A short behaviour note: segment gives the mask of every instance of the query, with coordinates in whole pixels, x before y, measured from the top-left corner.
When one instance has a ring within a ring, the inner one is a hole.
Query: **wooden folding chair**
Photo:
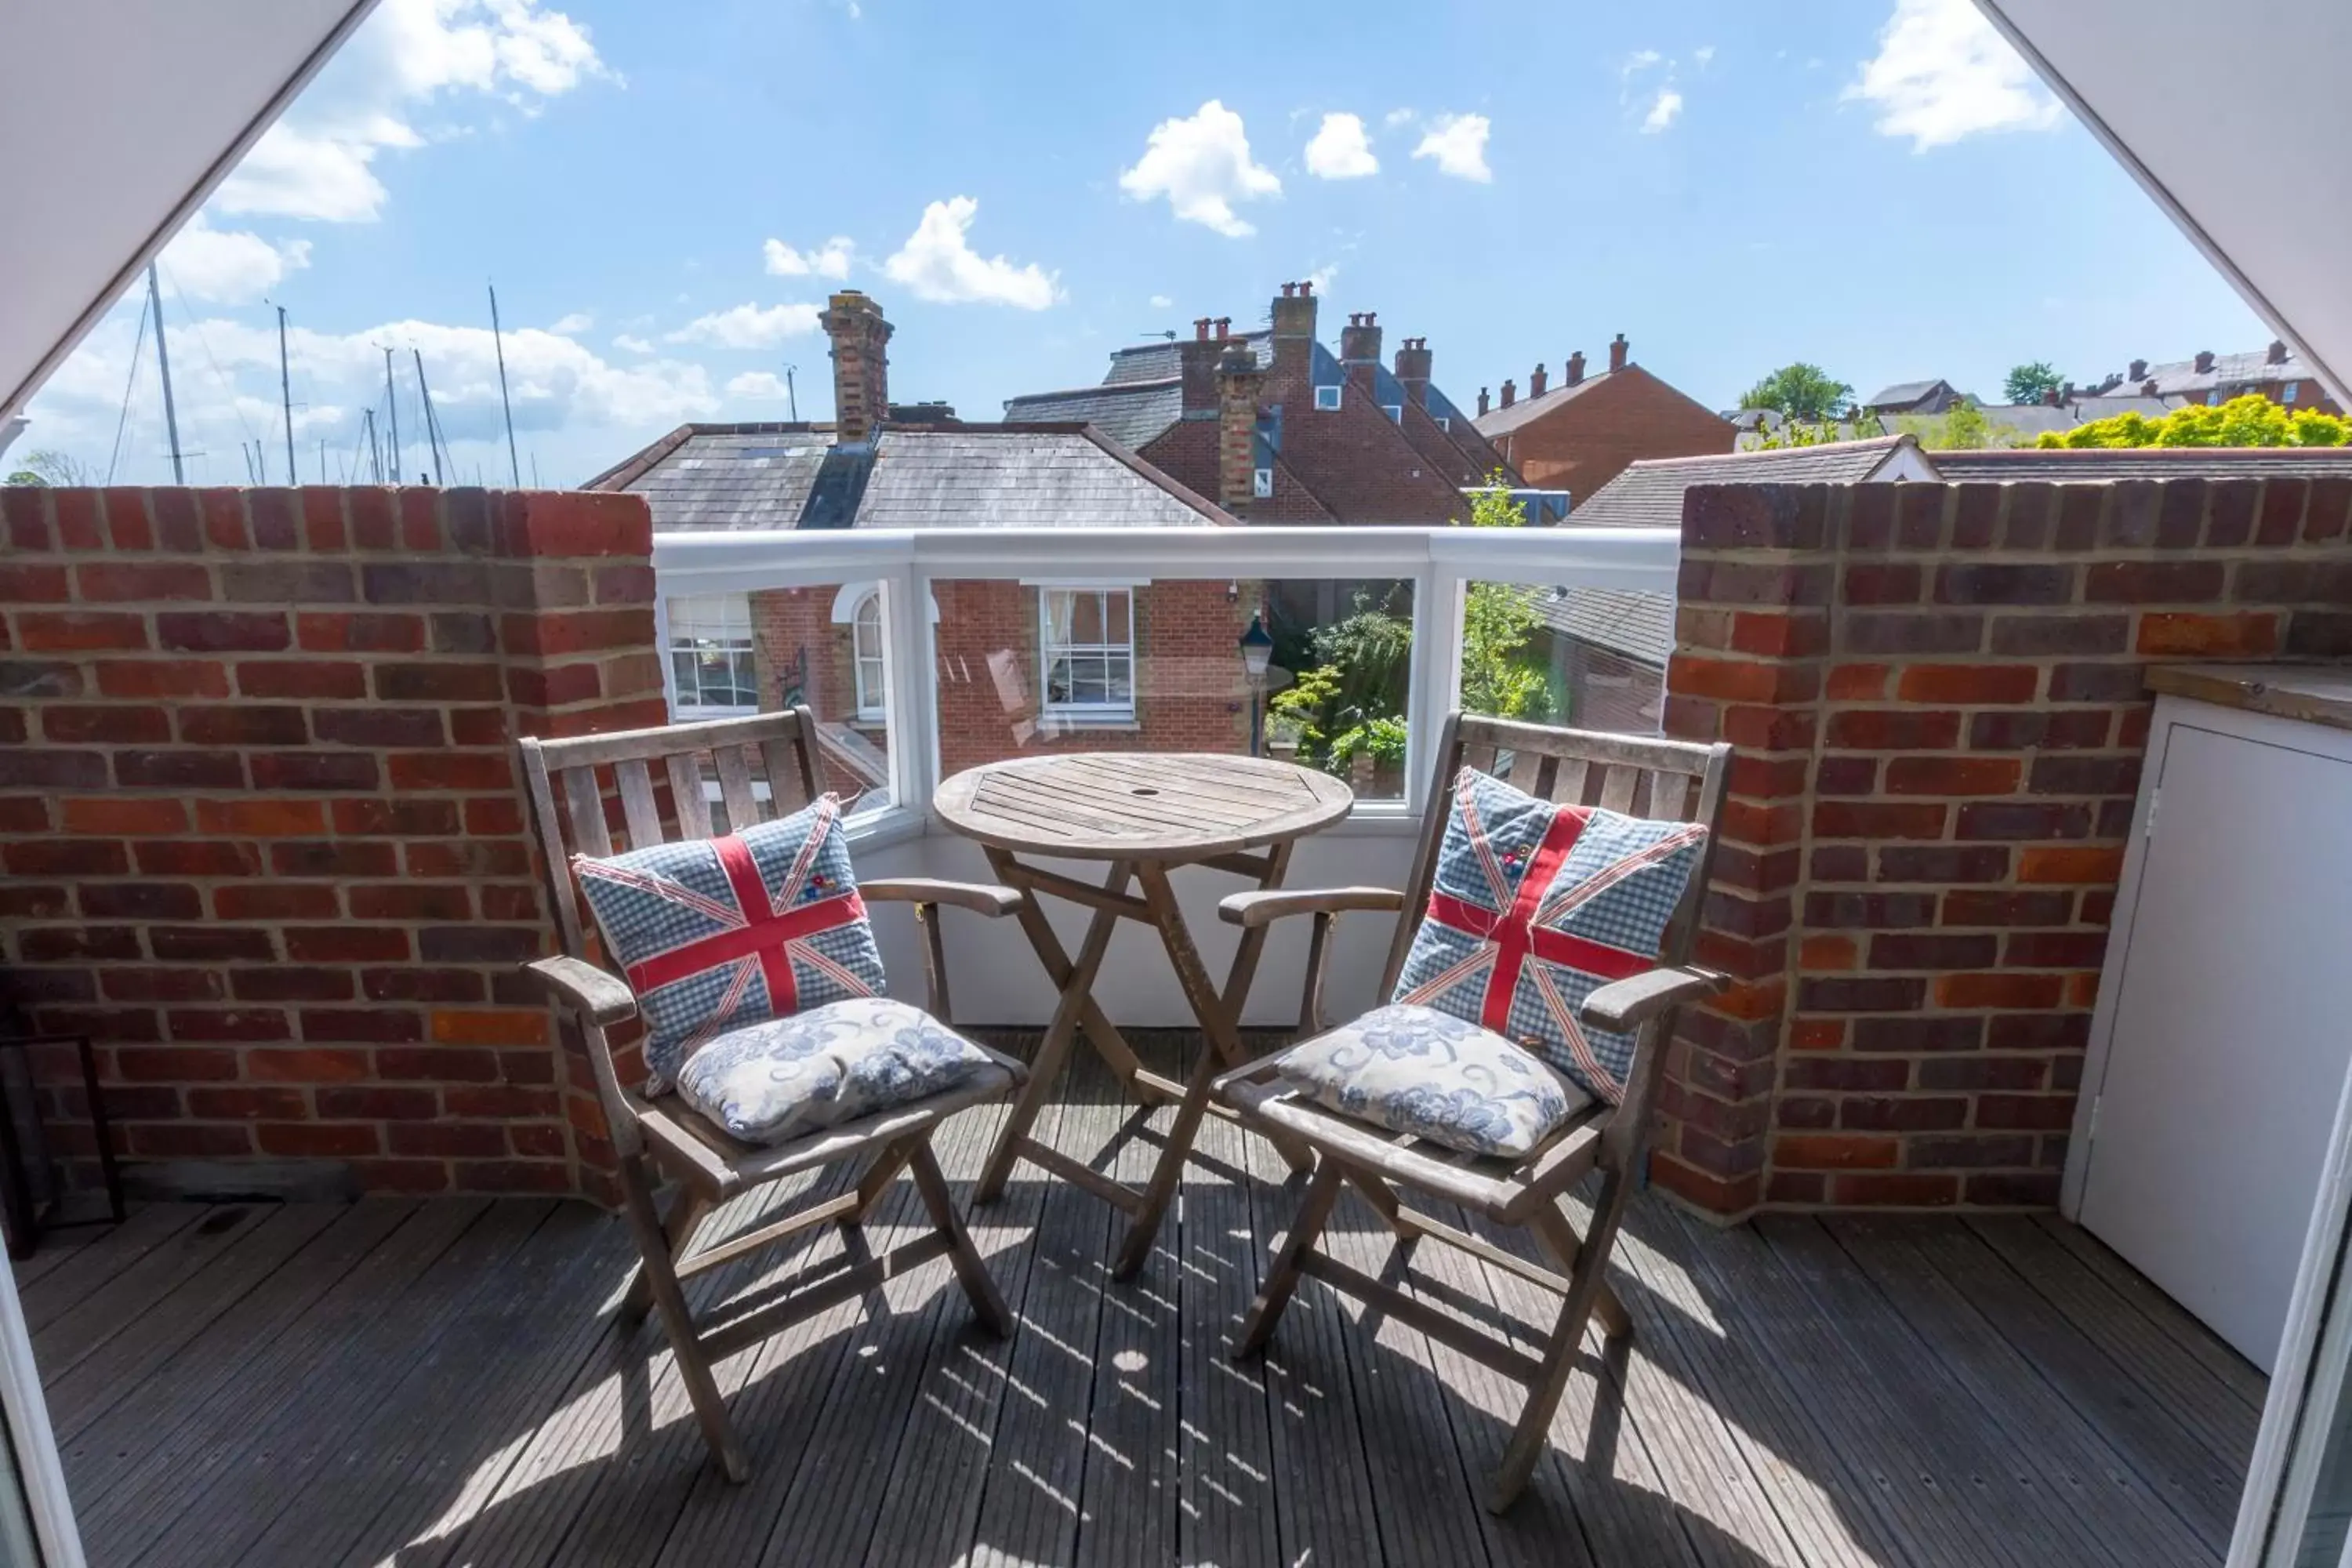
[[[1264,1348],[1303,1274],[1363,1299],[1435,1340],[1529,1386],[1487,1504],[1498,1513],[1517,1498],[1541,1456],[1589,1318],[1597,1312],[1611,1339],[1631,1333],[1632,1321],[1604,1277],[1611,1248],[1643,1168],[1662,1058],[1680,1004],[1721,989],[1725,978],[1686,967],[1713,836],[1665,931],[1659,967],[1594,990],[1580,1010],[1589,1025],[1636,1034],[1637,1047],[1621,1105],[1596,1101],[1520,1160],[1478,1157],[1334,1113],[1287,1089],[1270,1057],[1221,1076],[1214,1090],[1245,1125],[1297,1136],[1315,1151],[1316,1167],[1299,1210],[1246,1320],[1236,1356]],[[1297,913],[1314,917],[1301,1018],[1302,1036],[1318,1032],[1323,965],[1332,922],[1345,910],[1399,910],[1380,995],[1392,994],[1428,899],[1446,825],[1450,782],[1466,763],[1546,799],[1605,806],[1626,814],[1716,826],[1731,748],[1571,731],[1455,714],[1442,734],[1426,822],[1405,891],[1370,888],[1234,894],[1221,904],[1222,918],[1249,929]],[[1563,1298],[1561,1310],[1538,1357],[1315,1248],[1345,1182],[1360,1187],[1406,1246],[1423,1237],[1457,1247]],[[1416,1189],[1505,1226],[1527,1228],[1557,1273],[1395,1198],[1396,1187]],[[1566,1194],[1595,1169],[1601,1177],[1589,1233],[1580,1237],[1563,1208]]]
[[[706,765],[714,773],[726,832],[791,813],[816,795],[815,721],[804,706],[781,712],[568,740],[523,740],[519,744],[564,952],[527,966],[579,1020],[616,1156],[627,1219],[640,1255],[619,1314],[625,1329],[657,1308],[708,1445],[730,1481],[743,1481],[750,1469],[711,1372],[713,1363],[770,1334],[865,1293],[932,1258],[948,1256],[980,1321],[1001,1336],[1011,1331],[1012,1319],[964,1226],[929,1143],[936,1127],[955,1110],[1010,1094],[1027,1079],[1024,1064],[991,1050],[992,1065],[973,1081],[939,1096],[765,1148],[740,1142],[671,1094],[650,1100],[622,1081],[605,1031],[638,1011],[628,984],[592,963],[569,855],[610,855],[615,848],[604,777],[612,778],[628,849],[713,835]],[[689,1311],[680,1280],[834,1221],[853,1239],[901,1171],[910,1171],[933,1227],[928,1235],[795,1290],[769,1305],[698,1323]],[[695,1231],[720,1203],[762,1184],[810,1170],[862,1158],[867,1164],[853,1190],[696,1253]],[[1003,887],[894,878],[859,884],[867,902],[911,902],[924,938],[929,1012],[950,1023],[939,907],[952,904],[992,918],[1016,912],[1025,896]],[[678,1184],[666,1215],[656,1211],[656,1173]]]

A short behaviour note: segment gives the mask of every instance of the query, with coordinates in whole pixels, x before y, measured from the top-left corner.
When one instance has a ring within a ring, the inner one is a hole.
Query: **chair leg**
[[[1296,1289],[1305,1260],[1318,1238],[1338,1199],[1345,1173],[1338,1162],[1327,1155],[1318,1155],[1313,1175],[1291,1227],[1248,1314],[1233,1354],[1236,1361],[1262,1350],[1271,1337]]]
[[[1525,1488],[1548,1445],[1550,1425],[1575,1368],[1583,1333],[1600,1294],[1606,1289],[1604,1277],[1609,1254],[1631,1189],[1621,1171],[1612,1170],[1605,1174],[1591,1232],[1584,1240],[1559,1316],[1541,1358],[1542,1374],[1530,1391],[1508,1444],[1486,1503],[1490,1512],[1506,1512]]]
[[[915,1149],[920,1145],[920,1140],[907,1140],[885,1147],[876,1157],[856,1184],[857,1204],[853,1212],[839,1222],[845,1231],[866,1222],[907,1165]]]
[[[979,1321],[1000,1339],[1011,1335],[1014,1321],[956,1207],[927,1136],[914,1144],[908,1158],[917,1188],[937,1230],[950,1242],[950,1261]]]
[[[681,1186],[662,1223],[668,1255],[674,1267],[685,1259],[697,1229],[715,1206],[698,1190]],[[633,1271],[617,1314],[618,1322],[625,1331],[635,1331],[652,1310],[654,1301],[652,1283],[646,1268],[641,1264]]]
[[[1573,1279],[1583,1245],[1567,1215],[1556,1205],[1538,1210],[1528,1223],[1538,1243],[1562,1274]],[[1602,1326],[1605,1338],[1613,1341],[1632,1335],[1634,1324],[1622,1303],[1604,1277],[1598,1286],[1592,1312]]]
[[[661,1319],[708,1447],[729,1481],[739,1485],[750,1476],[748,1459],[732,1425],[681,1289],[641,1156],[621,1160],[621,1175],[628,1219],[641,1256],[641,1270]]]

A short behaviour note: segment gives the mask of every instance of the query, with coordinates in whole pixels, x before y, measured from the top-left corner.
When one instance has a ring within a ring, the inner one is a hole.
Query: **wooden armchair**
[[[630,985],[592,963],[570,854],[609,855],[615,849],[602,777],[610,771],[628,848],[713,836],[712,804],[723,811],[723,833],[790,813],[818,794],[814,718],[803,706],[782,712],[567,740],[522,740],[519,744],[564,952],[527,967],[579,1021],[617,1157],[627,1220],[640,1255],[620,1312],[626,1328],[657,1307],[708,1445],[730,1481],[743,1481],[750,1470],[710,1369],[715,1360],[946,1254],[980,1321],[1002,1336],[1013,1321],[961,1219],[929,1144],[935,1128],[955,1110],[1010,1093],[1026,1079],[1024,1064],[996,1053],[979,1078],[940,1096],[763,1148],[739,1142],[671,1094],[650,1099],[622,1079],[605,1031],[637,1016]],[[910,1171],[933,1227],[929,1234],[752,1310],[696,1322],[680,1280],[834,1221],[854,1235],[903,1171]],[[695,1231],[719,1204],[765,1183],[853,1159],[867,1163],[854,1189],[697,1254]],[[866,901],[911,903],[923,935],[930,1014],[950,1022],[938,910],[948,904],[995,918],[1017,911],[1025,896],[1007,888],[916,879],[861,882]],[[666,1215],[656,1212],[656,1173],[678,1184]],[[706,765],[714,772],[719,801],[707,799]]]
[[[1627,1204],[1642,1172],[1662,1060],[1678,1005],[1722,988],[1725,978],[1686,967],[1709,857],[1703,854],[1667,926],[1659,967],[1593,990],[1580,1010],[1586,1024],[1636,1035],[1636,1048],[1621,1104],[1596,1100],[1519,1160],[1475,1156],[1336,1113],[1291,1090],[1269,1057],[1220,1077],[1214,1090],[1247,1126],[1303,1140],[1317,1155],[1309,1189],[1246,1320],[1237,1356],[1264,1348],[1303,1274],[1363,1299],[1433,1338],[1529,1387],[1488,1502],[1498,1513],[1517,1498],[1540,1458],[1589,1318],[1597,1312],[1610,1338],[1630,1333],[1633,1321],[1605,1279],[1606,1265]],[[1442,734],[1426,822],[1405,890],[1369,888],[1237,893],[1222,903],[1222,918],[1248,929],[1300,913],[1314,918],[1301,1017],[1301,1037],[1321,1032],[1320,992],[1330,929],[1339,912],[1368,910],[1401,912],[1381,985],[1383,1001],[1394,989],[1429,898],[1447,818],[1448,783],[1467,763],[1542,798],[1715,826],[1731,748],[1575,731],[1455,714]],[[1402,1247],[1424,1237],[1460,1248],[1563,1298],[1541,1356],[1530,1357],[1504,1341],[1315,1249],[1344,1182],[1358,1187],[1395,1230]],[[1526,1227],[1558,1271],[1542,1268],[1398,1199],[1397,1187],[1414,1189],[1507,1226]],[[1568,1191],[1596,1169],[1601,1176],[1589,1233],[1580,1237],[1561,1205]]]

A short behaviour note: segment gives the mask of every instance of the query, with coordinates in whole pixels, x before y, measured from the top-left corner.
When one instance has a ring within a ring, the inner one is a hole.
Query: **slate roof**
[[[1527,603],[1541,621],[1555,632],[1620,654],[1662,671],[1670,660],[1675,643],[1675,610],[1671,595],[1575,584],[1527,590]]]
[[[2210,392],[2225,386],[2316,379],[2309,364],[2290,348],[2280,363],[2268,363],[2266,349],[2215,355],[2211,371],[2200,373],[2193,359],[2149,365],[2145,380],[2155,381],[2158,395]]]
[[[1916,403],[1927,396],[1937,388],[1946,384],[1939,377],[1927,380],[1894,384],[1884,388],[1863,404],[1864,407],[1873,409],[1892,406],[1901,408]]]
[[[2158,397],[2085,395],[2062,405],[2034,404],[1991,405],[1979,410],[1995,427],[2006,426],[2028,439],[2047,431],[2062,434],[2080,424],[2137,411],[2149,419],[2159,418],[2186,403],[2181,397]]]
[[[584,487],[631,491],[647,498],[656,531],[719,530],[1214,526],[1237,521],[1109,441],[1076,426],[1031,423],[884,429],[871,447],[836,447],[829,426],[688,426]]]
[[[1131,450],[1139,450],[1181,417],[1181,378],[1105,383],[1098,386],[1017,396],[1004,403],[1004,415],[1009,421],[1045,421],[1091,424]]]
[[[1946,481],[2095,481],[2117,479],[2226,479],[2352,476],[2352,448],[2126,448],[2048,449],[2032,448],[1935,452],[1930,460]]]
[[[1179,352],[1174,341],[1157,341],[1114,351],[1103,384],[1111,385],[1140,381],[1158,381],[1177,378],[1181,373]],[[1272,363],[1271,328],[1232,334],[1250,344],[1262,364]]]
[[[1864,482],[1905,447],[1917,447],[1914,437],[1898,436],[1802,447],[1637,461],[1570,511],[1566,526],[1640,526],[1680,529],[1684,491],[1694,485],[1736,483],[1844,484]]]
[[[1509,433],[1609,380],[1614,372],[1602,371],[1573,384],[1553,384],[1541,395],[1515,400],[1508,407],[1495,407],[1474,420],[1475,426],[1489,439]]]

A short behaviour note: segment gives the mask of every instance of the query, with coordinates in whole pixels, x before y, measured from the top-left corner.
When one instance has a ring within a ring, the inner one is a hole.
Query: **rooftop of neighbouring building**
[[[2124,379],[2158,395],[2200,394],[2249,385],[2316,379],[2312,366],[2283,341],[2273,340],[2265,349],[2218,354],[2207,350],[2182,361],[2148,363],[2135,361]]]
[[[1612,651],[1649,668],[1663,671],[1673,654],[1675,643],[1674,602],[1665,595],[1578,584],[1528,589],[1527,604],[1542,623],[1556,633]]]
[[[1571,525],[1681,528],[1684,493],[1695,485],[1745,483],[1793,484],[1844,484],[1936,477],[1913,436],[1900,435],[1807,447],[1636,462],[1574,510]]]
[[[2203,448],[2198,447],[2024,448],[1937,451],[1924,454],[1937,476],[1949,482],[1999,480],[2087,482],[2124,479],[2246,479],[2287,478],[2352,477],[2352,448]]]

